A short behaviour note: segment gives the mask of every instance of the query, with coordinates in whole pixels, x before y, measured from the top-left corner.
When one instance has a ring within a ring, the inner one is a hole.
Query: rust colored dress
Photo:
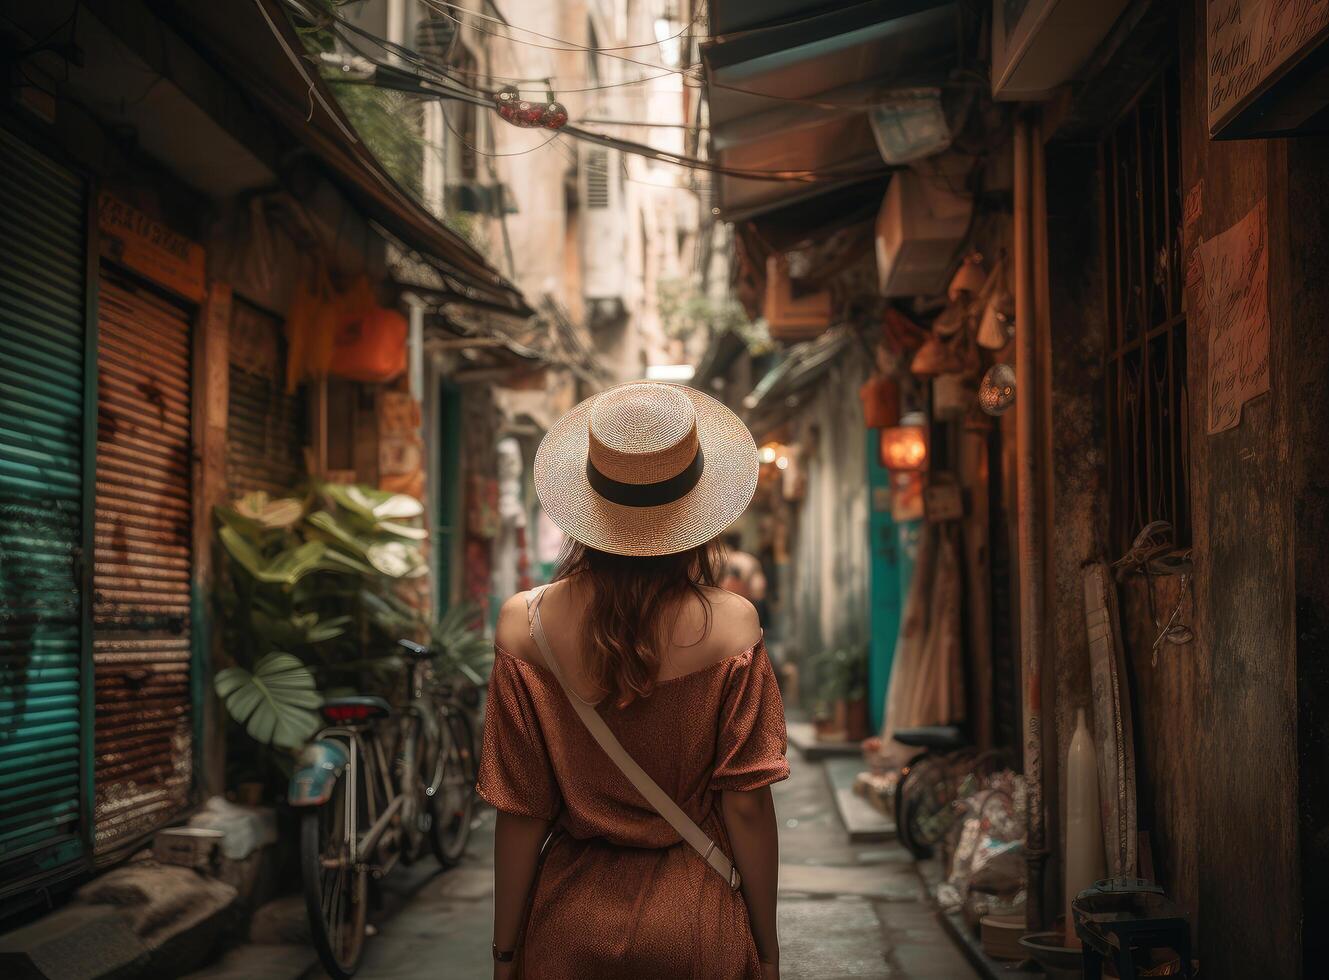
[[[552,673],[498,649],[490,685],[478,784],[479,794],[499,810],[556,821],[538,873],[517,961],[521,980],[760,980],[760,967],[743,899],[646,803],[588,733]],[[626,750],[714,841],[733,857],[719,810],[719,792],[754,790],[787,777],[785,722],[778,687],[762,641],[752,648],[706,668],[658,683],[650,696],[621,709],[603,704],[597,709]]]

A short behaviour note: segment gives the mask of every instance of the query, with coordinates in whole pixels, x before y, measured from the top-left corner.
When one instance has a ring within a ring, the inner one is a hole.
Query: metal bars
[[[1154,520],[1168,520],[1174,527],[1178,546],[1190,544],[1188,409],[1186,369],[1186,319],[1183,304],[1184,271],[1181,267],[1181,215],[1178,78],[1173,66],[1154,79],[1100,145],[1100,170],[1103,186],[1102,220],[1107,332],[1105,347],[1105,385],[1111,545],[1117,555],[1125,552],[1140,529]]]

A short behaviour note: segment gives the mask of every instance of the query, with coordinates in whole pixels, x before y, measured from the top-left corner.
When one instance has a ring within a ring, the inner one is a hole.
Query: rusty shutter
[[[192,505],[190,497],[190,326],[182,309],[103,267],[99,298],[99,370],[94,589],[94,657],[96,688],[96,852],[99,859],[133,843],[180,812],[188,803],[192,771],[190,594]]]
[[[285,393],[285,346],[280,320],[238,299],[234,304],[229,346],[229,384],[226,473],[228,490],[234,496],[261,489],[276,497],[289,493],[303,475],[302,451],[303,420],[298,397]]]
[[[85,182],[0,129],[0,898],[18,901],[84,865],[87,835],[81,731],[85,636],[80,586],[85,494],[85,383],[87,192]]]

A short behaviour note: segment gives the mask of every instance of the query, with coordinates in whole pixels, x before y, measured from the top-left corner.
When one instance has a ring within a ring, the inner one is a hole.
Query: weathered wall
[[[1106,528],[1100,519],[1107,511],[1104,467],[1103,348],[1107,330],[1097,208],[1092,206],[1101,193],[1096,149],[1084,144],[1052,145],[1047,148],[1048,265],[1052,436],[1047,544],[1047,636],[1045,673],[1050,674],[1053,708],[1045,723],[1053,727],[1056,758],[1045,761],[1045,774],[1057,781],[1056,792],[1045,793],[1050,804],[1056,800],[1056,812],[1050,815],[1057,845],[1048,865],[1050,892],[1059,897],[1061,890],[1060,855],[1064,853],[1065,772],[1062,760],[1073,733],[1076,710],[1083,707],[1090,718],[1089,666],[1082,583],[1082,563],[1105,554]],[[1061,909],[1062,898],[1051,907]]]
[[[1324,572],[1329,551],[1329,407],[1329,330],[1329,289],[1324,272],[1329,266],[1329,189],[1324,182],[1324,168],[1329,159],[1329,138],[1318,136],[1288,141],[1286,148],[1288,191],[1289,238],[1286,305],[1292,312],[1287,349],[1297,354],[1286,358],[1286,389],[1291,395],[1287,418],[1294,434],[1291,462],[1295,592],[1295,635],[1297,667],[1297,749],[1300,777],[1298,805],[1302,899],[1302,934],[1303,976],[1329,976],[1329,932],[1319,927],[1329,913],[1329,834],[1329,693],[1329,575]]]
[[[864,424],[859,399],[845,395],[856,391],[866,378],[867,362],[851,348],[820,382],[815,395],[800,410],[795,425],[795,437],[809,452],[800,460],[807,476],[807,492],[800,508],[795,553],[798,557],[792,633],[804,656],[867,640],[869,564],[867,522],[868,499]]]
[[[1193,322],[1188,331],[1195,608],[1196,643],[1162,665],[1165,671],[1190,670],[1197,711],[1172,744],[1155,747],[1159,758],[1193,757],[1195,805],[1195,827],[1177,827],[1177,867],[1195,867],[1199,946],[1208,977],[1299,976],[1299,880],[1295,801],[1298,795],[1295,744],[1296,684],[1292,588],[1290,456],[1295,438],[1289,427],[1291,331],[1291,264],[1285,145],[1282,141],[1211,142],[1206,136],[1205,2],[1197,0],[1183,13],[1181,36],[1182,121],[1182,190],[1187,193],[1203,179],[1202,212],[1191,237],[1207,238],[1228,229],[1265,196],[1269,203],[1270,337],[1271,394],[1246,404],[1238,427],[1212,436],[1206,433],[1208,338]],[[1159,780],[1154,787],[1156,800],[1175,793]]]
[[[1205,0],[1195,0],[1178,10],[1178,60],[1181,91],[1181,186],[1176,215],[1187,193],[1199,186],[1200,215],[1183,242],[1183,258],[1200,242],[1231,227],[1262,199],[1268,199],[1271,393],[1247,404],[1236,429],[1207,435],[1207,332],[1188,296],[1189,475],[1194,559],[1193,600],[1182,604],[1181,618],[1196,634],[1189,646],[1164,646],[1152,664],[1155,618],[1166,619],[1182,592],[1179,578],[1154,579],[1151,607],[1146,582],[1136,576],[1122,585],[1120,595],[1134,714],[1140,830],[1148,832],[1156,876],[1191,915],[1205,976],[1224,978],[1324,976],[1318,927],[1306,929],[1304,968],[1302,921],[1313,922],[1325,857],[1317,847],[1325,819],[1326,671],[1321,654],[1329,597],[1322,562],[1329,533],[1323,475],[1329,454],[1325,444],[1328,286],[1324,282],[1326,210],[1322,176],[1329,157],[1324,140],[1210,142],[1206,129]],[[1053,496],[1049,595],[1049,649],[1054,661],[1058,753],[1065,754],[1073,710],[1089,700],[1078,563],[1102,550],[1107,533],[1101,453],[1104,445],[1101,358],[1104,319],[1093,130],[1083,117],[1071,120],[1075,138],[1049,151],[1049,249],[1052,312]],[[1138,70],[1158,31],[1153,25],[1150,39],[1128,39],[1118,60]],[[1127,106],[1128,95],[1095,105],[1100,128]]]

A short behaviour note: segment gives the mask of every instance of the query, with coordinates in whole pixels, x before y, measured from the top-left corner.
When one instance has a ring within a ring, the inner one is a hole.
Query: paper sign
[[[1267,224],[1267,204],[1263,199],[1237,224],[1199,245],[1188,270],[1188,283],[1199,303],[1199,320],[1208,329],[1208,433],[1213,434],[1236,426],[1240,422],[1242,406],[1251,399],[1269,390],[1269,330]]]
[[[1208,118],[1210,134],[1215,135],[1250,99],[1258,95],[1320,40],[1329,25],[1329,0],[1207,0],[1206,16],[1208,79]]]

